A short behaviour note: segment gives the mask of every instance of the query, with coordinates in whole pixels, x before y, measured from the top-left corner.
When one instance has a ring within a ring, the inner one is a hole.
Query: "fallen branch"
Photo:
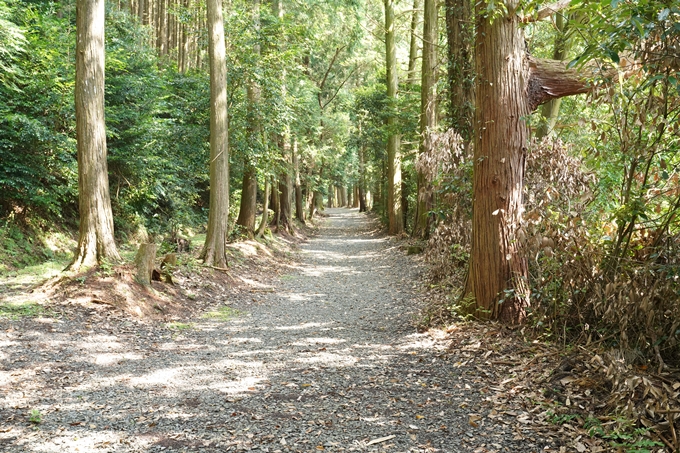
[[[379,438],[372,440],[365,445],[368,446],[384,442],[392,439],[396,437],[396,435],[389,435],[391,436],[387,436]]]

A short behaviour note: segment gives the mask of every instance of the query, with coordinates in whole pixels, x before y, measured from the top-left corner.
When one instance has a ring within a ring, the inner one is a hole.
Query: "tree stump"
[[[136,278],[138,282],[144,285],[149,285],[151,281],[157,246],[153,243],[140,244],[139,249],[135,258],[135,263],[137,270]]]
[[[172,273],[175,268],[177,264],[177,257],[175,253],[171,253],[166,255],[162,261],[160,266],[161,270],[161,275],[165,283],[174,284],[172,277]]]

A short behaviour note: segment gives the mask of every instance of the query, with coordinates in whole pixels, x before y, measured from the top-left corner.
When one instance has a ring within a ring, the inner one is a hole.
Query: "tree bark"
[[[273,178],[270,190],[270,208],[273,212],[273,216],[271,224],[278,229],[280,217],[280,202],[279,185],[278,181],[274,178]]]
[[[388,138],[387,150],[388,164],[387,178],[388,182],[387,192],[388,230],[389,234],[394,235],[402,233],[404,228],[401,199],[401,172],[400,135],[397,130],[396,108],[398,91],[398,82],[395,37],[394,8],[394,0],[384,0],[385,10],[386,65],[387,98],[390,103],[390,112],[387,120]]]
[[[524,37],[519,25],[519,18],[514,12],[518,6],[517,0],[510,0],[505,2],[509,15],[491,21],[487,16],[485,2],[477,4],[478,22],[475,55],[475,68],[478,75],[476,94],[473,185],[473,219],[472,246],[468,286],[475,298],[475,314],[481,318],[499,319],[512,323],[523,322],[529,301],[527,259],[520,251],[515,235],[520,225],[522,212],[522,191],[525,168],[525,156],[529,133],[525,118],[532,110],[522,88],[527,86],[529,69],[524,47]]]
[[[481,318],[499,319],[510,324],[524,321],[529,300],[529,288],[527,258],[521,253],[519,240],[523,205],[522,194],[529,129],[525,119],[539,105],[552,99],[590,91],[592,87],[583,75],[567,68],[563,62],[537,59],[526,55],[523,31],[518,27],[521,19],[516,13],[518,0],[508,0],[505,5],[506,15],[491,21],[487,16],[485,1],[477,4],[478,20],[475,59],[477,77],[474,149],[472,246],[469,273],[465,293],[474,295],[473,312]]]
[[[362,144],[359,149],[359,179],[358,190],[359,208],[359,212],[367,212],[366,193],[366,182],[365,155],[365,150]]]
[[[251,75],[248,81],[247,89],[248,109],[248,139],[252,156],[244,156],[244,170],[239,215],[236,223],[244,228],[250,237],[254,234],[257,200],[256,200],[258,184],[257,180],[256,157],[260,152],[261,129],[259,106],[261,99],[261,89],[254,75]],[[254,0],[252,4],[253,26],[257,32],[260,27],[260,0]],[[259,60],[260,50],[260,45],[256,42],[253,46],[253,53]]]
[[[140,245],[135,258],[135,264],[137,269],[136,280],[143,285],[149,285],[151,282],[152,274],[153,272],[157,246],[153,243],[145,243]]]
[[[263,211],[261,219],[256,236],[259,238],[262,237],[267,226],[268,218],[270,191],[271,186],[270,182],[270,178],[266,177],[265,180],[265,189],[264,196]]]
[[[257,170],[254,165],[246,162],[246,168],[244,169],[241,199],[239,211],[239,215],[237,219],[236,224],[241,226],[251,238],[254,233],[257,202],[256,198],[257,194]]]
[[[472,139],[473,105],[473,60],[474,30],[471,11],[471,0],[446,0],[446,20],[448,64],[449,105],[449,126],[455,129],[467,143]]]
[[[409,55],[407,75],[407,80],[410,85],[417,82],[416,65],[418,49],[417,34],[417,30],[419,19],[419,14],[421,6],[421,0],[413,0],[413,5],[410,29],[410,38]]]
[[[210,199],[208,228],[205,245],[200,255],[206,265],[211,265],[224,268],[227,264],[225,247],[228,230],[229,196],[229,160],[227,102],[226,79],[226,55],[223,20],[222,0],[207,0],[207,18],[209,37],[210,93],[211,98],[210,125]]]
[[[295,181],[294,189],[295,193],[295,212],[297,220],[304,224],[305,222],[305,212],[303,204],[303,196],[300,175],[299,167],[298,146],[298,142],[296,138],[293,143],[293,148],[292,153]]]
[[[430,151],[432,142],[431,137],[437,126],[437,95],[436,91],[437,83],[436,69],[437,65],[438,23],[438,9],[436,0],[424,0],[423,41],[421,83],[420,137],[419,153],[422,154]],[[418,170],[417,177],[417,200],[413,236],[419,238],[427,238],[429,231],[429,213],[432,207],[432,201],[426,177],[422,172]]]
[[[290,173],[286,167],[281,173],[279,179],[279,192],[280,196],[279,201],[279,222],[277,226],[279,230],[284,230],[290,233],[293,233],[292,221],[291,198],[291,182]],[[287,157],[286,153],[290,151],[290,145],[287,143],[289,138],[284,138],[285,142],[283,147],[284,159]]]
[[[76,40],[76,76],[75,99],[78,166],[79,210],[80,216],[79,241],[74,259],[68,268],[75,270],[100,263],[104,260],[119,261],[120,259],[114,240],[114,227],[110,199],[106,156],[107,152],[104,107],[104,86],[105,50],[104,46],[105,0],[78,0],[76,6],[77,35]]]

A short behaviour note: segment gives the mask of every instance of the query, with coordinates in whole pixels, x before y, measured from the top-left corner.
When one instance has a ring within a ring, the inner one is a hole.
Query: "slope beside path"
[[[417,333],[412,324],[420,306],[414,289],[421,268],[417,260],[405,255],[396,242],[380,234],[375,224],[355,210],[333,209],[319,235],[302,246],[301,259],[292,271],[268,285],[254,286],[248,296],[229,301],[231,307],[180,324],[137,323],[101,310],[77,317],[0,320],[0,451],[15,452],[185,452],[260,451],[519,452],[560,451],[552,437],[536,435],[529,425],[529,414],[498,399],[498,388],[490,388],[486,365],[464,351],[450,351],[430,334]]]

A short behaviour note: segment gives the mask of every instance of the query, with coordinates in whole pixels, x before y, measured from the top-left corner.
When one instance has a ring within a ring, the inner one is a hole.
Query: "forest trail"
[[[560,451],[551,437],[537,435],[529,426],[515,422],[523,413],[520,407],[498,406],[502,402],[490,397],[486,366],[462,352],[449,352],[432,335],[417,333],[412,323],[420,305],[411,289],[420,270],[416,260],[406,255],[394,240],[380,234],[375,223],[355,210],[332,209],[320,235],[302,246],[301,259],[296,268],[271,286],[254,287],[248,297],[230,305],[239,312],[223,311],[179,324],[136,323],[105,310],[94,310],[85,317],[33,318],[0,322],[0,389],[0,451],[61,452],[185,452],[260,451],[519,452]],[[29,422],[32,413],[41,423]]]

